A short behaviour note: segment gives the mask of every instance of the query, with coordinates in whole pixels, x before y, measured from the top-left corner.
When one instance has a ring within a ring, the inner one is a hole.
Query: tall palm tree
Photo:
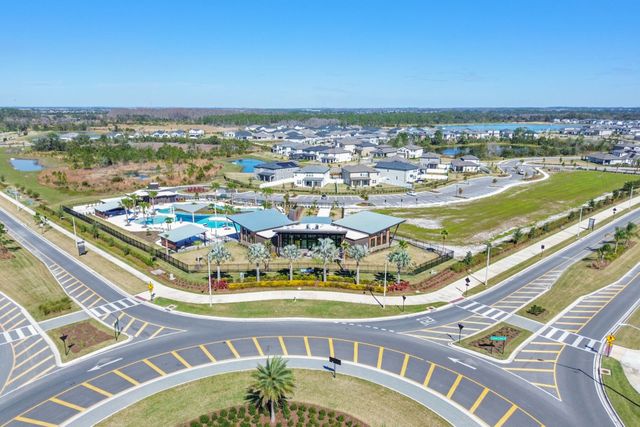
[[[173,218],[169,217],[167,217],[165,218],[165,222],[167,225],[167,229],[169,230],[171,229],[171,225],[173,222],[174,221]]]
[[[615,246],[614,252],[617,253],[617,248],[618,250],[619,243],[625,239],[627,234],[626,229],[621,228],[616,226],[614,234]]]
[[[211,248],[207,256],[209,261],[214,261],[216,265],[217,273],[217,282],[220,282],[221,278],[221,274],[220,267],[222,263],[228,261],[232,260],[232,256],[230,252],[227,248],[222,241],[215,241],[211,246]]]
[[[134,202],[132,198],[127,197],[120,200],[119,203],[125,210],[126,218],[126,220],[127,226],[130,222],[130,216],[129,218],[130,211],[134,206]]]
[[[260,282],[260,264],[270,257],[270,254],[263,243],[256,243],[249,246],[247,256],[250,262],[256,264],[256,276],[257,282]]]
[[[449,234],[447,230],[446,229],[442,229],[440,233],[440,234],[442,241],[442,246],[444,252],[445,245],[445,241],[447,238]]]
[[[313,247],[312,252],[315,257],[320,259],[323,263],[323,282],[327,282],[327,264],[331,261],[336,258],[338,250],[333,240],[329,238],[325,238],[323,239],[319,239],[318,244]]]
[[[152,210],[152,214],[155,214],[155,199],[158,195],[158,192],[154,190],[150,190],[149,192],[148,190],[148,196],[151,203]]]
[[[287,367],[286,361],[277,355],[276,357],[267,360],[265,365],[258,365],[257,370],[252,375],[254,382],[247,390],[246,401],[259,408],[269,408],[271,425],[275,424],[276,409],[283,406],[295,387],[293,373],[291,369]]]
[[[356,263],[356,284],[360,284],[360,262],[367,256],[369,252],[367,247],[363,245],[353,245],[348,248],[348,254]]]
[[[411,264],[411,257],[406,248],[399,247],[392,252],[387,257],[388,261],[396,265],[397,269],[397,284],[401,283],[400,282],[400,278],[401,270],[407,267]]]
[[[270,197],[273,193],[273,189],[268,187],[261,190],[265,198],[264,205],[265,208],[269,208],[270,206]]]
[[[626,238],[625,245],[628,245],[629,240],[633,237],[637,235],[637,230],[638,226],[634,223],[632,222],[628,222],[627,226],[625,227],[626,233]]]
[[[289,280],[292,281],[293,279],[293,262],[301,257],[301,252],[299,248],[294,244],[289,244],[282,248],[281,254],[285,259],[289,260]]]
[[[149,212],[150,206],[151,206],[149,202],[146,202],[142,201],[138,204],[142,212],[143,218],[143,222],[147,227],[147,219]]]

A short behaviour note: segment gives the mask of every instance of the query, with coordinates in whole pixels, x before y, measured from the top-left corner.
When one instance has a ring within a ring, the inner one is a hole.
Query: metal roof
[[[254,169],[268,169],[275,170],[282,169],[297,168],[298,166],[299,165],[295,162],[267,162],[269,163],[264,163],[258,164],[254,166]]]
[[[406,219],[389,216],[370,211],[362,211],[343,218],[334,222],[334,224],[339,226],[371,235],[375,234],[399,224],[403,223]]]
[[[311,216],[308,216],[301,218],[300,223],[305,224],[329,224],[332,222],[330,217]]]
[[[207,232],[205,228],[195,224],[189,223],[182,226],[160,234],[160,238],[161,237],[171,242],[176,243]]]
[[[321,173],[323,174],[329,171],[330,169],[329,167],[321,165],[308,165],[299,170],[298,173]]]
[[[257,211],[233,215],[228,216],[227,218],[237,224],[253,232],[255,232],[285,226],[293,223],[283,214],[275,209],[266,209]]]
[[[194,213],[205,208],[209,206],[208,204],[200,203],[193,203],[189,204],[175,204],[173,208],[177,211],[192,213]]]
[[[96,206],[94,209],[99,212],[107,212],[112,210],[121,209],[125,209],[120,205],[120,201],[108,201],[110,202],[105,202],[100,205]]]

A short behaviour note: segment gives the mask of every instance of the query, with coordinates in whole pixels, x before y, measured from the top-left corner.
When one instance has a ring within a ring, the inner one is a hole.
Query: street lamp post
[[[464,297],[465,296],[466,298],[468,294],[468,290],[470,285],[470,280],[468,276],[466,279],[465,277],[465,284],[466,288]]]
[[[383,291],[383,309],[386,308],[386,299],[387,281],[387,267],[388,263],[386,259],[385,261],[384,268]]]
[[[541,255],[542,257],[545,247],[545,246],[543,243],[541,246]]]
[[[461,323],[458,323],[459,332],[459,336],[458,343],[460,343],[461,339],[461,333],[464,327],[465,326]]]
[[[582,219],[583,209],[584,206],[581,206],[580,209],[579,219],[578,226],[577,237],[579,237],[581,232],[581,223]]]
[[[402,297],[402,312],[404,312],[406,298],[407,298],[404,294]]]
[[[491,243],[489,242],[487,242],[487,261],[485,271],[485,286],[489,285],[488,284],[488,278],[490,261],[491,249]]]
[[[212,292],[211,273],[211,258],[209,254],[207,255],[208,275],[208,281],[209,301],[209,305],[211,308],[212,304]]]

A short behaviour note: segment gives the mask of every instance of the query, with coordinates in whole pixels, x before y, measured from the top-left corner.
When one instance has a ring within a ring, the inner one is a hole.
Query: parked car
[[[409,191],[405,194],[409,196],[416,197],[417,195],[418,194],[414,191]]]

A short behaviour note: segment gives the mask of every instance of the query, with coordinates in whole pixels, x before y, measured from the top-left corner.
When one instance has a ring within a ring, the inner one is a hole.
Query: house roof
[[[329,167],[328,167],[321,165],[309,165],[302,168],[297,172],[300,173],[321,173],[323,174],[329,171]]]
[[[228,219],[249,230],[255,232],[284,226],[293,223],[286,216],[276,209],[267,209],[265,210],[261,210],[233,215],[228,216]]]
[[[125,209],[120,205],[120,201],[108,201],[110,202],[105,202],[100,205],[97,206],[93,209],[99,212],[107,212],[112,210],[121,209]]]
[[[375,234],[399,224],[403,223],[405,219],[390,216],[370,211],[360,211],[360,212],[347,216],[334,222],[335,225],[338,225],[343,227],[370,235]]]
[[[350,151],[340,148],[331,148],[323,151],[325,152],[323,153],[330,154],[341,154],[350,153]]]
[[[459,159],[455,159],[451,161],[451,165],[455,167],[479,167],[479,165],[478,164],[474,162],[466,161]]]
[[[343,166],[342,170],[343,170],[349,173],[374,173],[378,172],[378,171],[368,166],[359,164],[357,165],[351,165]]]
[[[204,233],[206,232],[206,229],[202,226],[190,223],[186,224],[181,226],[160,234],[160,238],[161,237],[171,242],[176,243]]]
[[[465,156],[461,156],[460,159],[467,161],[471,160],[476,161],[476,160],[480,160],[479,158],[473,155],[463,155]]]
[[[421,158],[435,159],[439,159],[441,157],[439,154],[432,152],[427,152],[422,155]]]
[[[398,161],[381,161],[383,162],[378,162],[375,166],[376,169],[385,169],[405,171],[420,169],[417,166],[411,163]]]
[[[277,170],[282,169],[297,168],[298,164],[295,162],[270,162],[266,163],[262,163],[255,166],[254,169],[264,169]]]

